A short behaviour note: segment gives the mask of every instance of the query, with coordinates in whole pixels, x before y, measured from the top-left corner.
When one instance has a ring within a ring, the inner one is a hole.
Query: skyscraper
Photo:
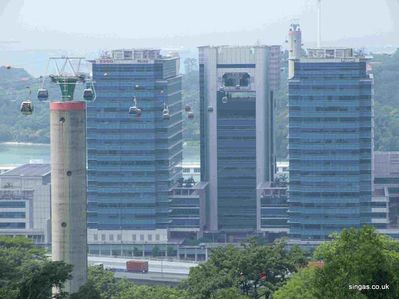
[[[169,190],[182,175],[181,170],[177,165],[181,165],[182,155],[182,114],[181,77],[179,73],[179,58],[160,55],[160,50],[148,49],[136,49],[132,50],[113,50],[111,55],[107,54],[92,62],[93,78],[95,83],[96,101],[88,106],[87,140],[88,144],[88,213],[89,241],[126,242],[137,240],[134,231],[141,231],[140,235],[154,241],[167,240],[167,228],[170,222],[169,215]]]
[[[293,76],[289,78],[289,161],[290,165],[289,202],[289,214],[290,238],[314,241],[327,240],[330,233],[349,227],[359,227],[372,222],[372,163],[373,141],[373,77],[366,72],[366,59],[360,55],[355,55],[352,49],[308,49],[307,56],[293,60]]]
[[[273,93],[270,87],[270,82],[278,86],[278,80],[270,75],[280,76],[280,72],[271,72],[270,67],[271,62],[279,63],[278,59],[270,55],[271,47],[265,46],[243,46],[237,47],[223,46],[217,47],[207,46],[199,48],[200,78],[200,100],[201,180],[208,183],[207,202],[207,223],[206,230],[210,231],[237,232],[253,232],[260,228],[260,200],[257,196],[257,186],[273,179],[275,164],[275,158],[273,138]]]

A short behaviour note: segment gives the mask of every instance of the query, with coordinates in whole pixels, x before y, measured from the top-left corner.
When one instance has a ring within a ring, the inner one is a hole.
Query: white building
[[[38,244],[50,244],[51,240],[50,214],[50,203],[51,199],[50,192],[50,185],[51,177],[49,164],[26,164],[0,174],[0,235],[14,236],[19,235],[25,236],[31,239]]]

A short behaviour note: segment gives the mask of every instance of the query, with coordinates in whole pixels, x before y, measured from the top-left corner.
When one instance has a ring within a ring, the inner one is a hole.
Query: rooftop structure
[[[360,55],[355,54],[353,49],[351,48],[336,48],[330,47],[332,48],[308,48],[306,53],[308,53],[302,58],[319,59],[345,59],[362,58],[362,56]]]
[[[10,170],[2,174],[5,177],[15,176],[34,177],[41,176],[41,177],[49,175],[51,171],[50,166],[50,164],[26,164],[21,166],[20,166]]]

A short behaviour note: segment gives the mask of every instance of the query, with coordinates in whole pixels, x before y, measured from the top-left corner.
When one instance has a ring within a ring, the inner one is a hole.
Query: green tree
[[[287,284],[274,294],[274,298],[335,298],[339,299],[354,298],[398,298],[399,290],[399,243],[385,236],[378,233],[372,227],[364,227],[360,229],[345,229],[339,234],[333,234],[332,241],[321,244],[315,251],[314,258],[323,262],[322,266],[304,269],[290,279]],[[380,290],[371,289],[373,285],[380,285]],[[387,285],[390,289],[381,289]]]
[[[242,248],[238,248],[231,245],[214,249],[208,261],[190,270],[189,278],[181,286],[189,291],[190,298],[201,299],[210,298],[215,295],[222,289],[229,289],[233,287],[252,298],[259,298],[262,296],[268,296],[277,288],[284,283],[288,275],[304,264],[304,256],[299,254],[300,249],[296,247],[294,251],[285,251],[285,242],[281,241],[277,241],[270,245],[262,246],[257,244],[254,238],[247,243]]]
[[[95,266],[89,267],[88,276],[88,283],[87,281],[88,286],[85,286],[86,289],[93,287],[100,295],[102,299],[106,299],[119,298],[120,296],[120,283],[115,278],[112,272],[104,269],[102,265]]]
[[[160,250],[159,246],[155,245],[152,247],[152,256],[155,257],[160,256]]]
[[[13,299],[39,299],[50,298],[53,287],[61,289],[66,280],[70,278],[70,274],[73,267],[62,262],[52,262],[48,260],[43,249],[36,248],[29,239],[22,237],[10,238],[12,237],[0,237],[0,298]],[[62,298],[66,296],[65,292],[61,292],[58,298]]]
[[[312,299],[316,298],[316,291],[314,283],[316,270],[312,267],[307,267],[309,268],[304,268],[300,270],[296,273],[290,278],[285,286],[277,290],[273,295],[273,299]]]
[[[90,279],[88,282],[81,287],[77,293],[71,294],[70,299],[101,299],[103,298],[100,293],[95,287],[95,286]]]
[[[325,266],[317,271],[316,280],[316,288],[318,286],[320,295],[335,295],[340,294],[342,299],[359,293],[349,289],[349,285],[382,285],[389,284],[389,290],[365,290],[361,292],[368,298],[396,298],[399,293],[399,244],[395,241],[383,235],[378,234],[372,227],[365,227],[360,230],[352,229],[344,230],[340,235],[335,235],[332,242],[322,244],[315,250],[315,258],[324,261]]]
[[[211,299],[224,299],[228,298],[229,299],[247,299],[251,298],[247,296],[242,294],[237,288],[231,287],[232,288],[227,288],[218,290],[214,295],[212,295]]]
[[[125,279],[121,279],[117,280],[112,272],[106,270],[101,266],[91,266],[89,270],[88,280],[86,284],[82,286],[78,293],[72,295],[70,299],[148,299],[188,299],[186,291],[168,287],[158,286],[137,285]]]
[[[154,286],[138,285],[130,284],[129,286],[125,287],[121,290],[120,299],[134,299],[138,298],[143,299],[184,299],[188,298],[186,292],[182,290],[180,290],[173,288],[161,286]]]

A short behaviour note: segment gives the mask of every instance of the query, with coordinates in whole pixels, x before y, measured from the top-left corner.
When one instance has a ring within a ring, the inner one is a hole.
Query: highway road
[[[198,263],[187,262],[167,261],[159,260],[137,259],[128,259],[109,257],[101,257],[89,256],[88,259],[89,265],[103,264],[104,268],[113,270],[118,272],[125,271],[126,267],[126,261],[131,260],[140,260],[149,262],[149,274],[152,273],[171,274],[187,276],[191,267],[194,267],[198,265]]]

